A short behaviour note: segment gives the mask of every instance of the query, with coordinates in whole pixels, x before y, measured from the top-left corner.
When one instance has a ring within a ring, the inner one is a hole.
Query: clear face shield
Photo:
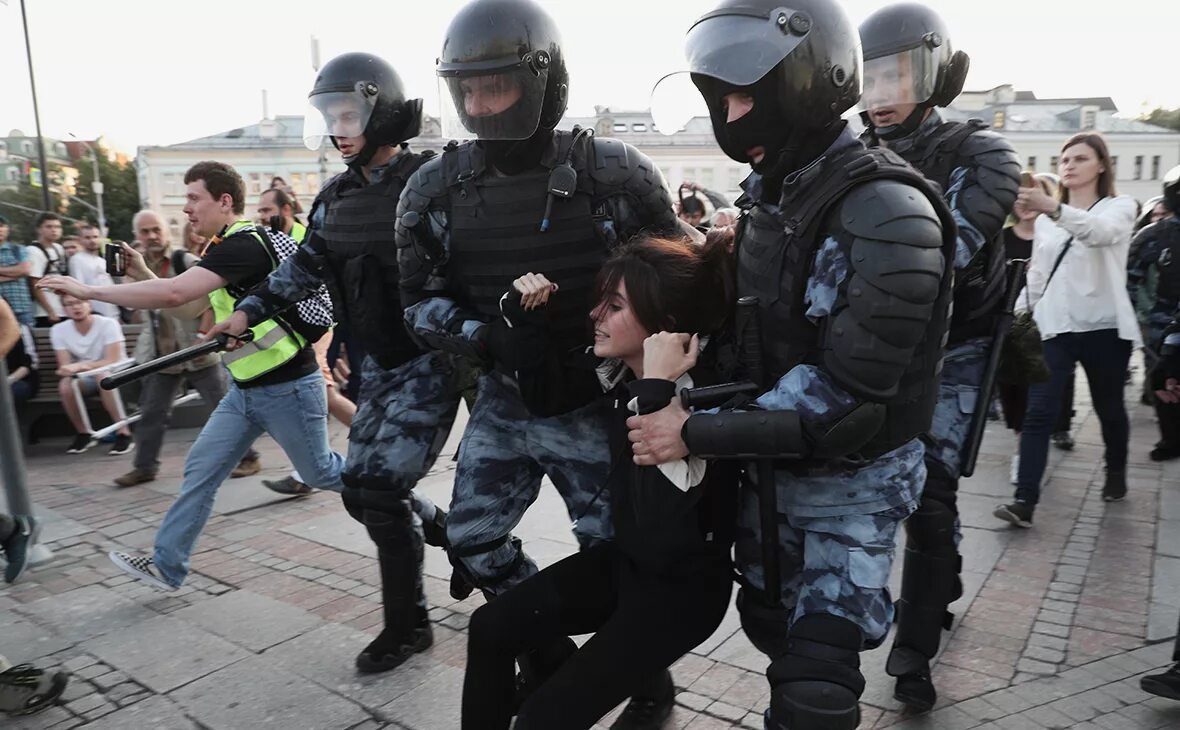
[[[443,136],[450,139],[521,140],[531,137],[538,128],[548,77],[548,69],[535,70],[522,64],[511,68],[439,73],[439,93],[441,104],[441,123]]]
[[[888,55],[864,61],[862,95],[857,111],[867,111],[897,105],[920,104],[930,99],[934,92],[938,68],[937,62],[929,47],[923,45]]]
[[[356,90],[320,93],[310,97],[304,120],[303,136],[306,147],[311,150],[319,150],[331,137],[344,138],[355,138],[363,135],[374,109],[377,98],[376,86],[372,86],[372,92],[368,93],[365,82],[360,82]]]
[[[653,88],[651,96],[651,112],[658,131],[662,134],[670,136],[684,129],[695,116],[709,118],[710,112],[701,92],[693,82],[689,71],[682,71],[667,75],[658,81]]]

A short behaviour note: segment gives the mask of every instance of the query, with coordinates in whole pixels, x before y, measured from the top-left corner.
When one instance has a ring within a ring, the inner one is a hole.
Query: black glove
[[[500,366],[512,371],[526,371],[540,367],[544,359],[547,341],[544,328],[522,322],[510,326],[501,319],[496,319],[480,330],[482,335],[481,339],[493,364]]]

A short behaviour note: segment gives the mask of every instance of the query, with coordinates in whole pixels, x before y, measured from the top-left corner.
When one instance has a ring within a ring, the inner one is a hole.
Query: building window
[[[998,129],[1004,128],[1005,124],[1005,112],[1001,110],[994,112],[993,117],[992,127]]]
[[[188,242],[182,240],[183,231],[177,218],[170,218],[168,224],[171,241],[178,241],[180,246],[187,247]]]
[[[261,193],[263,184],[262,180],[263,176],[261,173],[249,173],[247,194],[258,195]]]
[[[318,173],[307,173],[306,180],[307,188],[310,195],[318,195],[320,188],[320,181]]]
[[[1049,171],[1056,174],[1059,161],[1059,156],[1052,156],[1050,159]]]
[[[20,178],[20,171],[18,167],[12,166],[7,169],[7,178],[9,182],[19,182]]]
[[[22,141],[22,149],[25,156],[32,156],[33,152],[33,144],[29,141]]]
[[[303,189],[303,178],[301,173],[292,173],[289,175],[290,179],[288,182],[292,190],[297,194],[309,192]]]
[[[643,123],[635,123],[631,125],[632,132],[647,132],[647,125]]]
[[[746,171],[742,168],[732,167],[728,171],[728,190],[735,190],[740,189],[740,184],[743,178],[743,173]]]
[[[683,173],[682,182],[696,182],[698,172],[696,167],[685,167]]]
[[[173,173],[166,173],[163,176],[164,195],[169,196],[174,196],[181,195],[180,184],[180,178],[179,174]]]
[[[1155,154],[1152,158],[1152,166],[1151,179],[1156,180],[1160,179],[1161,156]]]
[[[1141,180],[1143,172],[1143,156],[1139,155],[1135,157],[1133,175],[1133,180]]]
[[[1027,163],[1027,171],[1035,172],[1037,168],[1037,156],[1029,156]]]
[[[1091,109],[1087,109],[1083,111],[1082,122],[1082,129],[1088,130],[1096,128],[1096,110]]]
[[[626,123],[615,123],[612,128],[614,132],[618,133],[621,132],[627,132],[628,130]]]

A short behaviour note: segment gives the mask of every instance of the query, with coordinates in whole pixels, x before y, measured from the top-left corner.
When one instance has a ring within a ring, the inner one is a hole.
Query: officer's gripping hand
[[[1180,381],[1173,377],[1166,378],[1164,389],[1159,389],[1155,391],[1156,398],[1165,403],[1172,404],[1180,403]]]
[[[689,414],[682,406],[678,397],[673,397],[668,406],[658,411],[645,415],[638,415],[628,418],[626,424],[629,430],[628,437],[632,444],[633,460],[637,465],[648,466],[677,461],[686,458],[690,452],[680,436]]]
[[[248,328],[248,320],[244,311],[235,310],[228,318],[215,325],[202,337],[206,340],[211,339],[223,333],[231,337],[226,344],[226,350],[230,352],[239,348],[245,343],[233,338],[241,336]]]

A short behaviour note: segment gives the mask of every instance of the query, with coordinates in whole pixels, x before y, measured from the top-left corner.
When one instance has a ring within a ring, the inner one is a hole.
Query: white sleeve
[[[1134,226],[1136,207],[1135,201],[1127,196],[1119,196],[1106,203],[1099,211],[1089,211],[1067,205],[1061,205],[1061,214],[1058,225],[1072,235],[1079,243],[1088,247],[1097,247],[1112,246],[1128,239]]]
[[[125,338],[120,325],[118,321],[104,316],[97,316],[94,321],[103,327],[102,338],[101,340],[104,347],[111,344],[124,342]]]
[[[30,271],[29,276],[32,278],[40,278],[44,276],[48,263],[48,258],[40,248],[36,246],[27,246],[28,259],[30,266]]]
[[[52,326],[50,330],[50,340],[52,348],[56,351],[63,350],[70,351],[67,335],[64,328],[71,325],[72,320],[61,322]]]

